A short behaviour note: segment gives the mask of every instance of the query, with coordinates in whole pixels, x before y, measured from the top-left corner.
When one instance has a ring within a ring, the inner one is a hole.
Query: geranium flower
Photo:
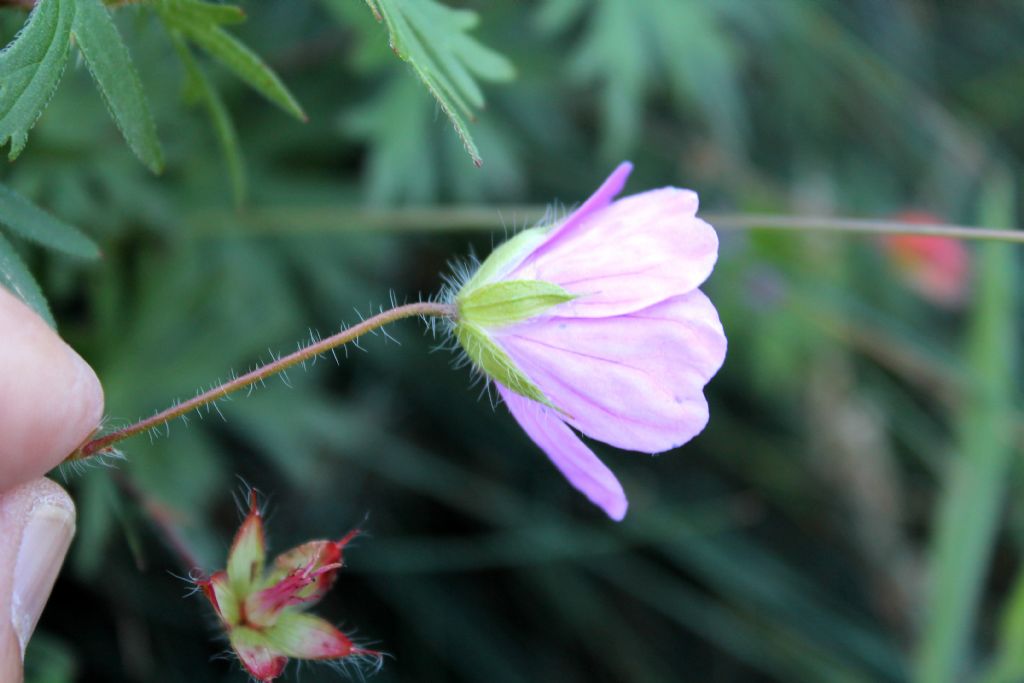
[[[337,660],[369,657],[379,661],[380,653],[355,647],[351,639],[325,620],[302,611],[321,599],[331,587],[342,564],[342,549],[359,533],[356,529],[337,541],[312,541],[296,547],[278,556],[267,571],[264,567],[266,548],[262,519],[254,490],[250,496],[250,510],[235,536],[229,555],[226,569],[196,583],[210,601],[227,633],[232,648],[248,673],[259,682],[272,681],[283,673],[289,658],[308,660]]]
[[[693,191],[667,187],[612,201],[624,185],[633,167],[628,162],[620,165],[592,196],[568,217],[552,226],[525,230],[495,250],[453,296],[459,315],[454,327],[457,339],[477,369],[494,382],[511,414],[572,484],[616,521],[622,519],[629,504],[619,481],[571,429],[614,446],[653,454],[681,446],[703,430],[710,418],[702,389],[724,362],[726,339],[715,308],[698,287],[709,276],[717,259],[718,241],[714,228],[695,216],[699,200]]]

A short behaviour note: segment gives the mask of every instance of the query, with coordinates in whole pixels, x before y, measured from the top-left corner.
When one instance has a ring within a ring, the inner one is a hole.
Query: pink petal
[[[559,314],[581,317],[603,317],[636,311],[661,301],[696,289],[710,274],[717,259],[718,239],[713,227],[695,217],[699,199],[692,191],[675,188],[663,188],[628,197],[577,219],[573,217],[546,242],[506,275],[504,279],[535,279],[556,283],[580,298],[559,308]]]
[[[512,392],[499,384],[498,389],[511,413],[530,437],[549,457],[570,483],[615,521],[623,519],[628,506],[626,496],[617,478],[552,410]]]
[[[542,243],[535,248],[533,255],[538,255],[546,250],[555,243],[574,234],[578,229],[581,223],[592,213],[609,205],[614,197],[620,193],[633,169],[632,162],[624,161],[618,165],[598,189],[571,214],[564,220],[553,228]]]
[[[579,318],[551,317],[496,330],[494,339],[558,409],[565,412],[567,421],[585,434],[620,448],[655,453],[679,446],[697,435],[708,423],[708,410],[702,389],[725,361],[726,339],[713,304],[698,290],[633,313],[609,318]]]

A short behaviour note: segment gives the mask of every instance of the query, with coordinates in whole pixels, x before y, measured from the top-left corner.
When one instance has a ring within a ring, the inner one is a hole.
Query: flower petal
[[[555,309],[559,314],[583,317],[604,317],[636,311],[664,300],[696,289],[710,274],[717,259],[718,237],[710,225],[694,216],[699,203],[696,194],[688,190],[669,187],[627,197],[577,220],[571,216],[572,227],[563,228],[506,275],[507,279],[541,280],[555,284],[580,297]]]
[[[491,253],[472,277],[463,284],[461,292],[469,292],[485,284],[502,280],[526,258],[545,248],[545,246],[576,225],[591,213],[609,205],[614,197],[621,191],[633,168],[631,162],[622,162],[592,195],[577,209],[564,220],[549,230],[546,226],[538,226],[519,233],[498,247]]]
[[[617,195],[621,192],[633,169],[632,162],[625,161],[620,163],[599,188],[572,213],[553,228],[527,258],[537,256],[557,243],[574,234],[585,220],[593,213],[608,206]]]
[[[353,644],[351,640],[328,622],[318,617],[298,612],[284,612],[272,627],[265,630],[264,635],[272,648],[290,657],[298,659],[338,659],[353,653]]]
[[[498,389],[511,413],[530,437],[548,456],[570,483],[615,521],[620,521],[626,513],[628,502],[620,483],[615,476],[552,410],[512,392],[499,384]]]
[[[702,389],[723,363],[727,343],[715,308],[703,293],[697,290],[636,312],[610,318],[579,318],[551,317],[496,330],[493,337],[525,374],[542,390],[551,403],[566,415],[566,421],[589,436],[621,448],[654,453],[679,446],[697,435],[708,423],[708,410]]]
[[[255,489],[250,494],[250,510],[236,534],[228,557],[227,574],[232,590],[236,596],[246,596],[255,582],[262,576],[266,550],[263,525]]]
[[[231,646],[236,653],[244,667],[251,676],[262,683],[270,682],[282,674],[287,664],[287,658],[270,645],[265,636],[259,632],[249,628],[239,627],[231,630],[229,638]]]

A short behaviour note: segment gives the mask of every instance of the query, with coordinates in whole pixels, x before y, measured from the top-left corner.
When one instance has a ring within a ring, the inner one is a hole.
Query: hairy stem
[[[433,302],[420,302],[399,306],[382,312],[327,338],[309,345],[240,376],[208,390],[188,400],[170,407],[131,425],[88,441],[66,458],[66,462],[72,462],[108,452],[114,444],[131,436],[151,430],[169,421],[214,402],[228,395],[352,341],[397,320],[416,316],[454,318],[456,314],[455,308],[449,304]]]

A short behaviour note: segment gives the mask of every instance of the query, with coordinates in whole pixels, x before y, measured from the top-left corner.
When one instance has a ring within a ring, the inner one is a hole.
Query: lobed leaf
[[[56,325],[45,298],[39,286],[10,242],[0,234],[0,284],[7,288],[41,316],[53,329]]]
[[[0,52],[0,147],[10,142],[9,159],[15,160],[26,145],[28,133],[40,116],[57,88],[67,61],[71,29],[75,11],[74,0],[40,0],[31,13],[25,26],[12,43]]]
[[[307,116],[295,98],[272,69],[244,44],[220,27],[225,24],[238,23],[245,15],[238,8],[208,3],[197,0],[157,0],[155,7],[165,24],[170,28],[178,31],[221,63],[247,84],[282,109],[302,121],[307,121]]]
[[[140,79],[131,61],[128,51],[108,11],[100,0],[77,0],[72,27],[72,32],[113,119],[135,155],[155,173],[160,173],[164,164],[163,153]]]
[[[451,121],[464,146],[476,165],[482,164],[479,152],[469,132],[466,119],[473,117],[474,108],[482,108],[486,102],[474,77],[499,82],[511,80],[515,75],[514,67],[506,58],[466,34],[478,24],[478,16],[473,11],[452,9],[432,0],[366,0],[376,17],[388,26],[391,47],[399,58],[409,63]]]
[[[98,246],[76,228],[62,221],[35,205],[26,198],[3,184],[0,184],[0,224],[5,225],[20,236],[48,248],[76,257],[88,259],[98,258],[100,254]]]

